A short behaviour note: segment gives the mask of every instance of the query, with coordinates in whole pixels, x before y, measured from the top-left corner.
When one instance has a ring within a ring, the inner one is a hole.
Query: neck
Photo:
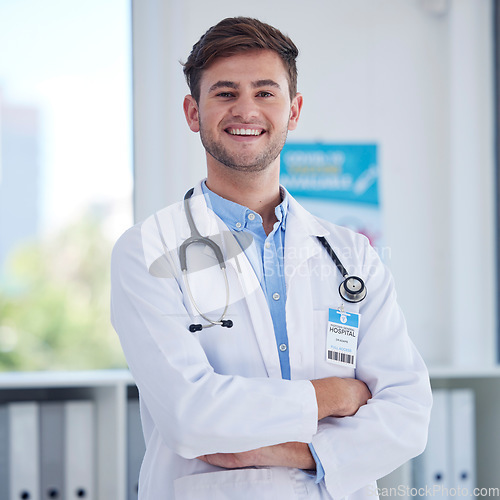
[[[215,193],[224,198],[247,207],[262,216],[264,229],[267,235],[271,231],[276,221],[275,207],[281,203],[281,195],[279,185],[279,159],[278,157],[277,167],[270,168],[257,172],[248,172],[231,170],[225,167],[222,169],[208,168],[207,180],[206,183],[208,188]]]

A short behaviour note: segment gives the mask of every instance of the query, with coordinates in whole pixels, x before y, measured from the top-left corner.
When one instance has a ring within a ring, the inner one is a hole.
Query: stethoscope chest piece
[[[324,236],[317,236],[318,241],[322,244],[333,261],[341,274],[344,278],[339,287],[339,293],[342,299],[351,303],[357,303],[362,301],[366,297],[367,291],[364,282],[360,277],[348,274],[348,273],[333,249]]]
[[[367,291],[363,280],[357,276],[347,276],[342,282],[339,287],[339,292],[341,297],[348,302],[352,303],[356,303],[362,301],[366,296]]]

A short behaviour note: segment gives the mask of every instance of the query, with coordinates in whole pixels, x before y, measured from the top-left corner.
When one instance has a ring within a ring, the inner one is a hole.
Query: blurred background
[[[0,177],[0,371],[99,368],[124,366],[119,346],[109,324],[109,258],[113,242],[132,222],[132,114],[131,3],[121,0],[80,2],[72,1],[0,0]]]
[[[394,275],[412,337],[430,366],[494,367],[498,361],[496,257],[495,54],[495,2],[488,0],[327,0],[272,2],[256,1],[245,7],[229,7],[221,1],[146,1],[107,0],[103,2],[0,0],[0,281],[0,371],[117,367],[125,365],[108,319],[108,265],[111,245],[125,229],[164,205],[181,199],[184,192],[205,174],[204,154],[197,135],[190,133],[184,123],[182,100],[187,91],[180,65],[201,33],[224,16],[250,15],[275,25],[291,36],[299,48],[299,87],[305,101],[300,127],[289,136],[289,144],[373,144],[377,151],[379,222],[383,234],[384,258]],[[470,331],[480,332],[481,341],[471,342]]]

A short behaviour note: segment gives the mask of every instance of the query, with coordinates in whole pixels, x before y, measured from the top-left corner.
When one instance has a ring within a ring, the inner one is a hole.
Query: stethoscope
[[[233,326],[232,320],[225,318],[229,304],[229,286],[224,258],[220,246],[211,239],[200,234],[193,219],[189,201],[193,194],[195,188],[191,188],[184,196],[184,205],[186,216],[190,230],[191,236],[182,243],[179,249],[179,253],[180,265],[187,291],[191,302],[200,316],[209,323],[205,325],[199,324],[193,324],[189,325],[189,331],[194,332],[217,325],[228,328]],[[208,246],[214,253],[224,277],[226,296],[225,306],[219,318],[215,320],[210,318],[201,312],[197,304],[191,291],[188,278],[187,259],[187,248],[193,244],[200,244]],[[333,249],[328,242],[323,236],[317,236],[318,241],[322,244],[333,261],[344,279],[339,286],[339,293],[342,299],[350,303],[357,303],[362,301],[366,297],[367,291],[364,282],[360,277],[351,274],[350,276]]]
[[[180,264],[189,297],[198,314],[209,323],[205,325],[199,324],[191,324],[188,329],[192,332],[201,331],[202,329],[218,325],[229,328],[233,326],[232,320],[228,319],[224,319],[229,305],[229,286],[224,258],[220,246],[208,237],[203,237],[197,229],[192,216],[189,200],[193,194],[195,188],[191,188],[184,196],[184,205],[186,216],[190,230],[191,236],[182,243],[179,249],[179,254]],[[203,314],[197,305],[189,285],[187,266],[187,248],[193,244],[202,244],[211,248],[215,255],[224,277],[226,296],[226,300],[224,309],[219,319],[213,320]]]

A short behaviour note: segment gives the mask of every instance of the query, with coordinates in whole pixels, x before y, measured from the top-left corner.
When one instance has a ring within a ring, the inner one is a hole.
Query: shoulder
[[[170,241],[171,245],[175,247],[173,241],[178,230],[178,224],[181,207],[181,203],[176,203],[166,207],[151,215],[142,221],[137,223],[122,234],[115,243],[112,253],[112,264],[124,259],[135,259],[139,258],[148,261],[151,259],[151,254],[155,255],[159,253],[163,253],[164,245],[168,246],[167,241]]]
[[[350,245],[354,245],[358,247],[369,245],[369,239],[364,235],[346,227],[338,225],[322,218],[312,214],[288,193],[289,199],[289,206],[290,214],[294,219],[298,220],[305,231],[318,236],[325,236],[332,246],[337,246],[346,244]]]
[[[357,246],[363,246],[370,245],[368,238],[366,236],[347,227],[338,225],[336,224],[316,216],[313,216],[320,225],[331,235],[332,243],[339,242],[354,244]]]
[[[131,260],[138,260],[143,261],[143,244],[141,234],[141,224],[136,224],[124,232],[118,239],[114,245],[111,255],[111,266],[112,272],[116,269],[122,269],[129,266]]]

